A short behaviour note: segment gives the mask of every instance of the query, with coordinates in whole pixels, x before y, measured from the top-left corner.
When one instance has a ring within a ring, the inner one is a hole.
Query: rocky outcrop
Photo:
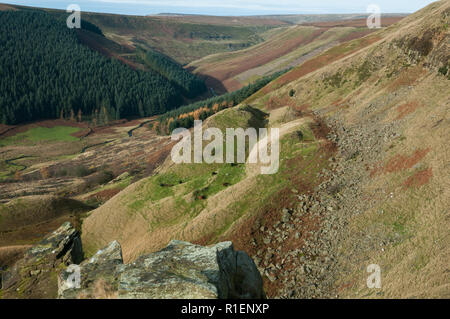
[[[247,298],[265,298],[262,279],[252,259],[244,252],[234,250],[232,242],[224,242],[213,246],[205,247],[179,241],[173,241],[163,250],[143,256],[131,264],[123,264],[121,245],[116,240],[90,258],[83,261],[83,254],[79,232],[66,222],[57,230],[49,235],[42,241],[25,252],[24,258],[18,261],[10,270],[3,273],[2,288],[1,294],[3,298],[61,298],[65,299],[86,298],[111,298],[178,299]]]
[[[66,269],[61,272],[58,277],[58,297],[64,299],[87,298],[112,298],[117,297],[117,289],[119,281],[119,275],[117,271],[117,267],[123,264],[122,253],[120,245],[117,241],[113,241],[106,248],[99,251],[91,258],[83,262],[78,268],[80,281],[77,286],[73,276],[75,269]]]
[[[83,260],[83,254],[79,232],[72,227],[70,223],[65,223],[57,230],[49,235],[36,245],[26,251],[24,257],[20,260],[9,270],[2,274],[2,282],[3,298],[57,298],[57,286],[56,277],[58,272],[63,268],[69,265],[78,263]]]
[[[235,251],[231,242],[225,242],[209,247],[205,247],[179,241],[172,241],[165,249],[142,257],[130,264],[123,264],[121,249],[118,242],[113,242],[90,259],[80,265],[80,275],[81,280],[79,288],[71,287],[65,283],[72,273],[67,271],[60,272],[59,280],[59,298],[123,298],[166,299],[181,298],[185,299],[240,298],[265,298],[262,279],[253,261],[245,252]]]

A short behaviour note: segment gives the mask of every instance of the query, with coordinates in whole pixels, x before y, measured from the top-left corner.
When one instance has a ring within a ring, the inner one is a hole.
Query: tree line
[[[183,106],[159,116],[158,121],[154,122],[152,129],[161,134],[171,134],[172,131],[177,128],[191,128],[194,124],[194,120],[203,120],[216,113],[226,108],[236,106],[274,80],[291,69],[286,69],[270,75],[263,77],[248,85],[236,91],[227,93],[216,97]]]
[[[182,90],[184,97],[193,98],[205,92],[207,88],[204,81],[186,70],[179,64],[168,57],[156,51],[144,51],[140,48],[138,55],[146,65],[155,71],[163,75]]]

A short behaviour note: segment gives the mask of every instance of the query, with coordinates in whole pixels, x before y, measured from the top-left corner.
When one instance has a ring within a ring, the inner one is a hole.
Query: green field
[[[33,143],[43,141],[76,141],[79,139],[71,135],[72,134],[78,132],[81,128],[66,126],[56,126],[51,128],[39,127],[32,128],[22,133],[17,134],[13,136],[5,138],[0,140],[0,146],[4,146],[18,144],[22,144],[25,142],[31,142]]]

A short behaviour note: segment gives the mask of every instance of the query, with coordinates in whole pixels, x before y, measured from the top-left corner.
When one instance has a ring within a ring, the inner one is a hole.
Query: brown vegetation
[[[413,153],[410,156],[398,154],[392,158],[384,165],[379,165],[370,171],[370,176],[373,177],[379,174],[383,174],[394,173],[404,171],[412,168],[416,165],[423,160],[423,158],[431,151],[430,147],[425,149],[418,149]],[[408,188],[416,186],[421,186],[428,183],[432,176],[433,176],[431,168],[422,170],[416,172],[406,180],[403,184],[404,188]]]
[[[414,85],[413,84],[420,80],[421,76],[425,75],[426,74],[426,70],[420,66],[416,66],[416,67],[407,68],[402,71],[388,87],[389,92],[393,92],[402,87]]]
[[[107,281],[102,278],[95,281],[93,290],[91,294],[84,293],[80,293],[77,297],[79,299],[116,299],[118,298],[118,294],[117,289],[114,289]]]
[[[87,198],[89,199],[93,199],[98,201],[99,202],[103,202],[103,203],[110,199],[119,193],[122,189],[118,188],[110,188],[112,189],[108,189],[100,191]]]
[[[397,107],[398,115],[396,119],[398,120],[403,118],[407,115],[412,113],[420,106],[418,102],[416,101],[412,101],[401,105]]]
[[[408,188],[419,187],[428,184],[433,176],[432,168],[426,168],[428,169],[421,170],[416,172],[406,180],[403,184],[404,188]]]
[[[410,156],[398,154],[392,158],[383,166],[379,166],[371,171],[371,176],[373,177],[379,173],[392,173],[402,171],[411,168],[418,163],[428,154],[431,149],[427,148],[425,149],[418,149],[412,154]]]
[[[349,20],[333,21],[323,22],[305,23],[301,25],[307,25],[319,27],[367,27],[367,19],[353,19]],[[382,27],[386,27],[396,23],[403,19],[403,17],[382,17],[381,21]]]
[[[272,82],[252,96],[251,100],[271,92],[275,89],[287,84],[328,65],[335,61],[339,60],[380,40],[381,38],[377,35],[373,35],[354,41],[358,41],[353,48],[349,43],[345,43],[333,48],[318,56],[306,61],[306,62]]]
[[[16,261],[23,257],[24,252],[32,246],[30,245],[18,245],[16,246],[12,246],[0,247],[0,271],[2,267],[9,267],[13,265]]]
[[[231,78],[248,70],[249,70],[265,64],[282,56],[303,45],[305,45],[311,42],[325,32],[328,30],[324,28],[315,30],[311,33],[306,35],[301,35],[291,38],[282,38],[276,41],[270,41],[257,46],[241,54],[235,54],[236,56],[217,63],[209,64],[202,70],[199,71],[200,75],[213,78],[221,82],[229,81],[225,84],[235,89],[239,82]]]

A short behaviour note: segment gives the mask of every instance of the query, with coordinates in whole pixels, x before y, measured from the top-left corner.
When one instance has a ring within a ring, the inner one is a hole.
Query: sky
[[[69,4],[78,4],[82,11],[99,12],[134,15],[143,15],[163,13],[205,14],[210,15],[257,15],[280,14],[314,14],[337,13],[365,13],[369,4],[377,4],[383,13],[410,13],[416,11],[434,1],[431,0],[336,0],[71,0],[67,1],[55,0],[0,0],[0,2],[30,6],[49,8],[66,9]]]

